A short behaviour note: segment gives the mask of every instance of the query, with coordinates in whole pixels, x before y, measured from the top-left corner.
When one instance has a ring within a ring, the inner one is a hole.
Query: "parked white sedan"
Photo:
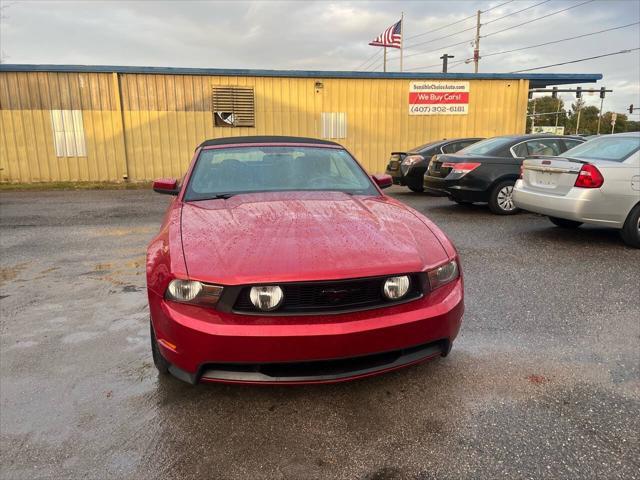
[[[576,228],[585,223],[620,229],[623,240],[630,246],[640,248],[640,131],[598,137],[565,152],[561,156],[528,159],[523,162],[521,179],[516,182],[513,193],[513,199],[516,206],[522,209],[546,215],[557,227]]]

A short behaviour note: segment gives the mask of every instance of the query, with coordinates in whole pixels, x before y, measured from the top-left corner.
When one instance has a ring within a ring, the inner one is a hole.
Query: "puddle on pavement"
[[[92,230],[90,235],[103,237],[105,236],[118,237],[122,237],[130,235],[144,235],[149,234],[157,230],[157,227],[153,226],[146,226],[144,227],[116,228],[100,229]]]
[[[18,264],[11,267],[0,267],[0,287],[6,282],[10,281],[15,280],[22,271],[28,267],[29,261],[24,263]]]

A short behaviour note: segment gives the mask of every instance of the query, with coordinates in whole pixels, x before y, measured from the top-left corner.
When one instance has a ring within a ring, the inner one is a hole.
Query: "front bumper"
[[[262,317],[220,312],[216,310],[170,302],[150,292],[151,317],[161,353],[172,365],[170,370],[175,376],[191,383],[202,381],[254,383],[312,383],[337,382],[377,374],[419,362],[438,355],[445,355],[458,333],[464,308],[462,278],[454,282],[413,301],[398,305],[351,313],[313,316]]]
[[[400,169],[399,165],[398,168],[394,170],[387,168],[385,172],[386,174],[391,176],[394,184],[397,185],[404,185],[403,178],[402,174],[400,170]]]
[[[573,188],[565,195],[555,195],[524,188],[522,180],[518,180],[514,188],[513,197],[516,206],[524,210],[549,216],[570,220],[615,228],[622,228],[628,211],[621,208],[616,211],[607,209],[603,202],[602,195],[599,189],[589,189]]]

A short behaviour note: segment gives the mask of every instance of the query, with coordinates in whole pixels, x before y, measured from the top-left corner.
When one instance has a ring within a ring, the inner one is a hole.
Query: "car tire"
[[[562,228],[569,229],[574,229],[580,227],[584,222],[580,222],[561,218],[549,216],[549,220],[555,225]]]
[[[160,374],[165,375],[169,373],[169,368],[170,364],[162,355],[158,346],[156,337],[154,332],[152,324],[150,320],[150,330],[151,346],[153,361],[155,366]]]
[[[621,237],[626,245],[636,248],[640,248],[640,204],[637,204],[631,211],[627,217],[621,232]]]
[[[494,214],[503,215],[512,215],[518,213],[520,210],[513,203],[513,189],[515,184],[515,180],[506,180],[496,184],[491,191],[488,204],[490,209]]]
[[[408,187],[412,192],[419,193],[423,193],[424,191],[424,187],[422,187],[408,186]]]

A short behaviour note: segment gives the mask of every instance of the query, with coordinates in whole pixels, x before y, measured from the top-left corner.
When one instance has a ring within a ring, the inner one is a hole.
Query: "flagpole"
[[[384,55],[383,68],[383,72],[386,72],[387,70],[386,66],[387,64],[387,48],[385,45],[384,50]]]
[[[403,50],[404,34],[403,13],[402,11],[401,13],[401,29],[400,33],[401,33],[400,60],[400,72],[404,71],[403,70]]]

